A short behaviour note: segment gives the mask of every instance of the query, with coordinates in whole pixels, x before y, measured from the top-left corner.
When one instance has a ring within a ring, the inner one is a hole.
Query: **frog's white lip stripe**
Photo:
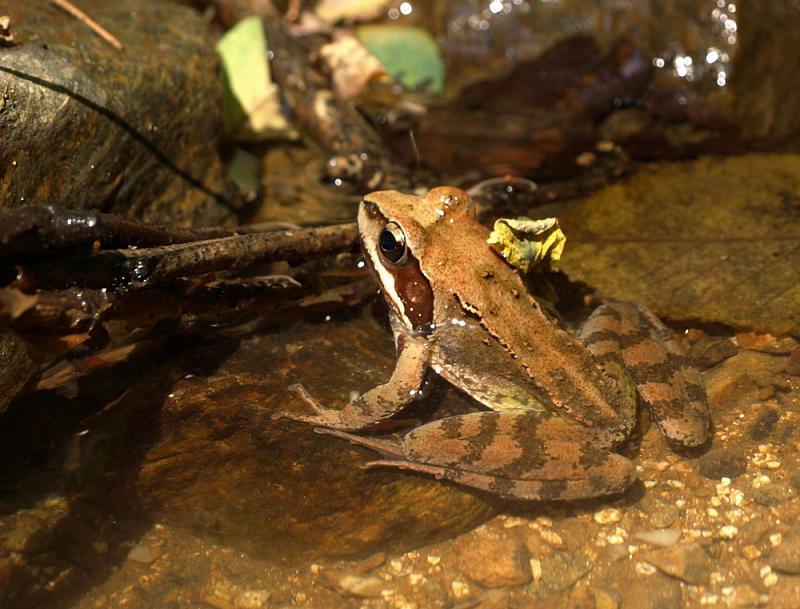
[[[380,284],[383,290],[388,293],[389,299],[393,307],[397,313],[402,319],[404,326],[408,329],[412,329],[413,325],[405,310],[403,302],[397,293],[394,276],[386,270],[385,264],[381,261],[377,250],[374,246],[377,241],[373,239],[372,243],[364,243],[364,249],[366,254],[370,260],[372,268],[379,276]],[[359,227],[363,230],[365,226],[375,223],[375,220],[369,216],[369,212],[365,208],[364,203],[369,203],[369,200],[361,203],[358,214],[358,221]]]

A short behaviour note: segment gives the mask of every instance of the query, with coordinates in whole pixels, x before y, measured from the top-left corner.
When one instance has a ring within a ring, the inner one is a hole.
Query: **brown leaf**
[[[724,158],[703,158],[693,162],[666,164],[605,189],[581,202],[561,219],[568,244],[560,266],[572,279],[587,282],[604,297],[645,303],[666,318],[695,319],[780,334],[800,332],[800,275],[800,164],[800,156],[772,154]]]

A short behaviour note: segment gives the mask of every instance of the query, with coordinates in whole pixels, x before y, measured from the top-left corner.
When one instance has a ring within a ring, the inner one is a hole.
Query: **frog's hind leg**
[[[699,373],[690,363],[685,353],[672,334],[654,314],[645,307],[628,303],[612,302],[598,307],[584,325],[580,336],[602,366],[623,365],[635,382],[640,397],[667,438],[673,445],[688,448],[702,445],[708,440],[710,419],[704,386]]]
[[[336,431],[325,432],[371,448],[390,457],[372,462],[367,466],[390,466],[429,474],[509,498],[527,500],[573,500],[615,493],[625,490],[636,479],[633,463],[620,455],[596,448],[586,431],[557,417],[538,412],[482,412],[449,417],[426,424],[409,432],[400,443],[357,436]]]

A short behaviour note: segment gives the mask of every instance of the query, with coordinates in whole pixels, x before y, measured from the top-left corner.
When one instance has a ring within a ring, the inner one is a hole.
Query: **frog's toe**
[[[362,436],[335,429],[317,427],[314,432],[325,435],[329,435],[346,440],[351,443],[368,448],[387,456],[395,457],[400,459],[404,458],[401,443],[395,441]],[[364,467],[370,467],[372,463],[367,463]]]

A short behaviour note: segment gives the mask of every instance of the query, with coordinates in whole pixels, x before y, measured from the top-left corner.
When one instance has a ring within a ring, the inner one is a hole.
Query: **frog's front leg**
[[[389,381],[370,390],[356,398],[341,409],[327,408],[321,405],[298,384],[293,388],[307,404],[314,410],[315,414],[308,415],[283,411],[276,413],[272,418],[286,418],[330,428],[356,430],[367,427],[391,416],[414,399],[422,386],[430,357],[430,349],[426,338],[420,335],[398,334],[396,338],[398,357],[395,368]]]
[[[623,492],[635,479],[635,469],[632,462],[621,455],[597,448],[593,439],[584,429],[545,412],[520,411],[481,412],[449,417],[423,425],[409,432],[400,442],[364,437],[332,430],[317,430],[384,453],[387,458],[371,462],[367,466],[390,466],[429,474],[508,498],[527,500],[573,500]]]

